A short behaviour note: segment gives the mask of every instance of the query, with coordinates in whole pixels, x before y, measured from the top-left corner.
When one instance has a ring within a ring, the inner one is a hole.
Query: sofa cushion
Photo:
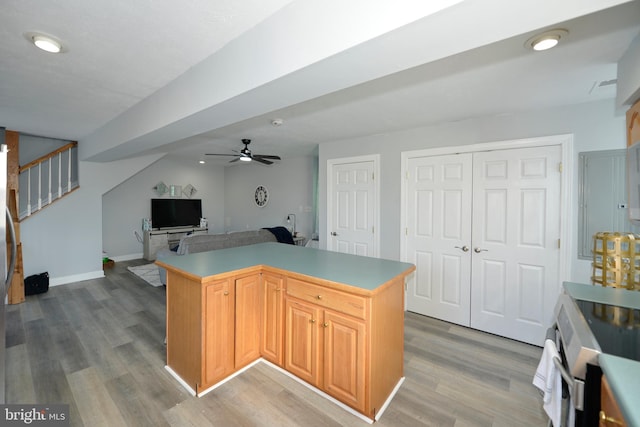
[[[227,248],[251,245],[253,244],[278,241],[275,235],[266,229],[260,229],[218,234],[194,235],[185,236],[181,239],[176,253],[169,250],[169,249],[158,251],[157,255],[157,259],[161,259],[166,257],[189,254]],[[166,270],[163,268],[159,268],[162,283],[166,285]]]

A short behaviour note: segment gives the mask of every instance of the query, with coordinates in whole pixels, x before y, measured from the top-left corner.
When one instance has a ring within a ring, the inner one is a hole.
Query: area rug
[[[157,287],[162,286],[159,273],[158,266],[152,263],[144,265],[136,266],[130,266],[126,268],[139,277],[144,280],[152,286]]]

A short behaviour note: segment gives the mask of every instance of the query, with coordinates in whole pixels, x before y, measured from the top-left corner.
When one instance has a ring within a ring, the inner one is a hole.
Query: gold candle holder
[[[625,288],[629,290],[640,290],[640,236],[632,234],[625,234],[617,232],[598,232],[593,237],[593,246],[592,281],[594,285],[608,286],[620,288]]]

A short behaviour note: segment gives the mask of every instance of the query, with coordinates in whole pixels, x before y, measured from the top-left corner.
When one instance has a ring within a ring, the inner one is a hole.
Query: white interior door
[[[560,203],[561,176],[559,167],[562,154],[559,146],[528,148],[474,153],[473,197],[473,209],[471,327],[522,341],[539,344],[543,341],[558,294],[559,272]]]
[[[423,157],[409,159],[407,166],[407,216],[406,239],[408,261],[417,265],[416,273],[412,275],[407,287],[407,310],[426,314],[451,322],[468,326],[470,321],[470,267],[472,183],[472,153],[467,154]]]
[[[561,213],[560,197],[562,180],[559,166],[562,159],[562,145],[549,145],[532,148],[520,148],[446,155],[408,157],[405,161],[406,174],[403,192],[404,232],[403,260],[414,263],[418,268],[408,284],[406,304],[408,310],[533,344],[542,345],[559,290],[561,254],[559,248]]]
[[[329,204],[327,247],[329,250],[357,255],[378,257],[377,219],[378,203],[378,189],[375,177],[377,170],[377,161],[375,157],[368,156],[361,159],[345,159],[338,161],[329,162],[328,204]]]

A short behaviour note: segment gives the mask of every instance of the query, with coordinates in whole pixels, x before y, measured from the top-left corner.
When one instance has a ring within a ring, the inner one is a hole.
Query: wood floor
[[[24,304],[7,306],[7,403],[65,403],[70,405],[71,426],[364,426],[368,424],[314,393],[292,379],[264,364],[259,364],[201,398],[191,396],[164,370],[165,288],[153,288],[125,269],[127,265],[146,264],[143,260],[116,263],[115,268],[107,270],[106,278],[53,287],[46,294],[28,297]],[[411,313],[405,315],[405,382],[377,425],[384,426],[546,426],[547,420],[541,407],[541,399],[531,382],[541,352],[540,348],[512,341]]]

